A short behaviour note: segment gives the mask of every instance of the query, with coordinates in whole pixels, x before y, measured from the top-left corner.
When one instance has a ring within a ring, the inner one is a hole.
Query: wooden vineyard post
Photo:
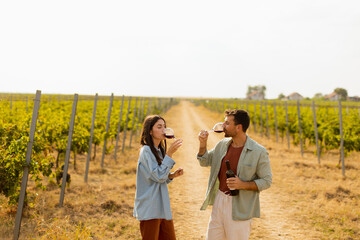
[[[26,97],[26,113],[28,112],[28,96]],[[359,109],[360,110],[360,109]],[[360,111],[359,111],[360,112]]]
[[[267,138],[270,138],[269,122],[268,113],[267,106],[267,102],[265,100],[265,108],[266,120],[267,128],[266,132]]]
[[[62,207],[63,205],[65,190],[66,182],[67,178],[67,174],[69,162],[70,155],[71,149],[72,138],[75,120],[76,111],[78,99],[78,94],[75,94],[74,97],[72,111],[70,124],[68,138],[65,157],[65,162],[63,171],[63,175],[61,189],[60,199],[59,203],[59,207]]]
[[[261,102],[260,107],[260,122],[261,130],[260,128],[261,137],[263,137],[263,102]]]
[[[142,123],[144,119],[144,114],[146,117],[145,110],[146,98],[144,98],[143,107],[142,108],[141,119],[141,123]]]
[[[124,96],[125,98],[124,94],[122,97],[121,106],[119,117],[118,127],[117,132],[116,143],[115,147],[114,156],[115,161],[117,161],[117,153],[118,143],[120,136],[119,137],[121,128],[122,116],[123,110],[124,100]]]
[[[288,113],[288,108],[287,101],[285,101],[285,108],[286,124],[286,132],[288,147],[289,150],[290,148],[290,141],[289,132],[289,128]]]
[[[29,141],[27,145],[26,160],[26,165],[25,165],[22,178],[20,194],[18,204],[16,216],[15,221],[14,236],[14,240],[17,240],[19,237],[21,225],[22,216],[25,197],[28,179],[29,170],[28,166],[30,165],[32,150],[35,133],[37,120],[38,116],[38,112],[40,107],[40,103],[41,91],[37,90],[36,93],[34,105],[33,109],[33,113],[31,123],[29,137]]]
[[[87,182],[88,178],[89,162],[90,164],[91,153],[93,137],[94,127],[96,115],[96,111],[97,105],[98,94],[96,93],[95,97],[93,110],[92,121],[90,133],[89,146],[87,157],[86,167],[84,180]]]
[[[300,106],[299,99],[297,102],[298,121],[299,131],[299,137],[301,150],[301,154],[303,157],[303,148],[302,135],[301,120]]]
[[[107,141],[107,136],[109,129],[110,122],[111,116],[112,105],[113,103],[114,94],[112,93],[111,95],[109,108],[108,112],[106,128],[106,133],[104,138],[104,142],[102,155],[101,164],[101,168],[103,168],[104,161],[106,149]]]
[[[318,138],[318,131],[317,127],[316,112],[315,105],[314,101],[312,102],[313,114],[314,126],[315,134],[315,138],[317,150],[318,163],[320,164],[320,150]]]
[[[275,122],[275,126],[276,138],[276,142],[278,142],[278,132],[277,119],[276,104],[275,100],[274,103],[274,108]]]
[[[158,110],[160,110],[161,112],[162,102],[161,100],[163,99],[159,98],[158,98]],[[136,109],[136,105],[135,103],[135,107]],[[136,98],[136,100],[137,100],[137,99]]]
[[[131,95],[128,102],[128,106],[126,120],[124,130],[123,140],[122,147],[122,152],[124,152],[125,145],[126,135],[128,122],[129,116],[130,107],[131,103]]]
[[[150,98],[148,102],[147,110],[146,115],[146,116],[151,114],[151,110],[152,98]]]
[[[143,123],[143,119],[145,108],[145,106],[146,98],[143,98],[143,102],[141,111],[140,120],[141,125]],[[141,133],[141,128],[140,130],[140,135]]]
[[[254,104],[254,129],[255,133],[257,133],[256,124],[256,101]]]
[[[345,178],[345,171],[344,154],[344,147],[343,130],[343,124],[342,113],[342,109],[341,100],[339,100],[339,115],[340,131],[340,135],[341,139],[340,144],[340,157],[342,164],[342,174]]]
[[[137,113],[137,117],[135,125],[135,137],[137,136],[138,124],[140,120],[140,116],[142,109],[143,99],[141,96],[138,109]],[[168,106],[167,110],[167,112],[169,108]]]
[[[134,129],[133,129],[135,124],[137,109],[138,109],[137,106],[138,98],[135,99],[135,104],[133,113],[133,117],[130,136],[129,148],[131,148],[132,139],[133,137]]]

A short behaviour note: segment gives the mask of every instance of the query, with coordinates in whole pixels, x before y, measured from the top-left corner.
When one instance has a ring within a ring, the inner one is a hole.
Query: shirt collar
[[[252,150],[253,150],[254,144],[253,140],[246,134],[247,137],[245,142],[243,150],[247,149]],[[227,145],[228,148],[232,142],[232,138],[230,138],[226,145]]]

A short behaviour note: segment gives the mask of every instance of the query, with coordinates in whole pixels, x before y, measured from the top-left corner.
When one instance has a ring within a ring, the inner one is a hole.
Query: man
[[[272,182],[272,176],[269,157],[266,149],[250,138],[246,133],[250,123],[250,119],[248,113],[243,110],[227,110],[225,113],[225,121],[223,124],[225,138],[218,142],[212,150],[207,151],[207,144],[208,132],[202,129],[199,135],[200,146],[197,157],[201,166],[209,166],[211,167],[209,180],[205,200],[200,210],[205,210],[208,205],[213,205],[206,236],[207,240],[216,240],[249,239],[252,220],[253,217],[260,217],[260,210],[259,195],[260,191],[269,188]],[[226,167],[225,160],[229,160],[231,168],[237,176],[226,179]],[[239,189],[239,194],[235,196],[230,196],[230,189]]]

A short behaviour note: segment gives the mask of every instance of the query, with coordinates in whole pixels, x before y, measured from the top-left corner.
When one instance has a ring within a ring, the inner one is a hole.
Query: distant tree
[[[256,86],[248,86],[247,96],[256,91],[257,91],[263,95],[265,97],[266,86],[262,85],[258,85]]]
[[[340,100],[346,100],[348,95],[347,90],[343,88],[337,88],[333,91],[336,93],[339,95],[340,95]]]
[[[316,93],[313,97],[313,99],[322,99],[324,97],[322,93]]]
[[[278,96],[278,99],[281,100],[285,98],[286,96],[282,93],[281,92]]]

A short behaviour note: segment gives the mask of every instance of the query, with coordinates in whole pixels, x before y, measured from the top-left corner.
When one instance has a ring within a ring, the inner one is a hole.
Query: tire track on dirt
[[[169,184],[170,198],[176,233],[178,239],[205,239],[206,230],[211,212],[211,206],[205,211],[200,211],[200,207],[204,199],[209,175],[209,168],[201,168],[196,158],[198,150],[198,134],[201,129],[209,129],[218,121],[223,121],[222,114],[212,112],[202,107],[196,107],[188,101],[181,101],[179,104],[173,107],[164,115],[168,126],[174,129],[176,137],[184,139],[184,143],[181,149],[173,155],[176,162],[174,169],[180,167],[184,167],[184,175]],[[255,218],[253,224],[252,231],[250,239],[315,239],[311,234],[307,235],[301,225],[293,220],[291,216],[291,210],[286,206],[281,205],[282,193],[280,188],[276,187],[276,182],[273,182],[272,188],[264,191],[260,194],[261,210],[261,218]],[[213,148],[218,141],[223,138],[223,134],[219,134],[211,133],[208,140],[208,149]],[[249,135],[261,144],[271,146],[273,143],[259,137]],[[271,162],[273,157],[270,152],[270,156]],[[281,161],[281,159],[276,159],[276,161]]]
[[[184,143],[181,149],[173,155],[176,162],[175,170],[178,167],[184,167],[184,174],[181,178],[175,179],[175,181],[169,185],[170,196],[175,228],[178,239],[204,239],[205,237],[208,221],[211,212],[209,209],[205,211],[200,211],[200,207],[204,199],[209,173],[209,168],[201,168],[196,158],[198,150],[198,133],[200,129],[208,127],[209,123],[213,121],[211,118],[205,121],[198,117],[199,113],[194,111],[194,105],[186,101],[182,101],[180,104],[172,108],[165,116],[167,122],[167,126],[173,128],[176,137],[183,139]],[[210,144],[214,144],[218,141],[213,139]]]
[[[252,238],[259,239],[302,239],[303,235],[303,231],[298,224],[289,222],[289,219],[284,215],[284,211],[283,207],[279,203],[279,195],[281,192],[275,186],[265,191],[260,194],[261,202],[261,218],[254,218],[254,224],[252,230]],[[188,111],[189,111],[194,122],[198,123],[202,123],[201,127],[207,126],[211,126],[215,123],[213,118],[209,116],[210,111],[204,111],[202,115],[198,113],[198,108],[187,106]],[[208,149],[211,149],[219,140],[223,138],[223,134],[213,134],[209,136]],[[219,116],[220,115],[214,114],[215,117]],[[198,128],[199,131],[202,128]],[[258,141],[262,141],[259,138]],[[219,120],[222,121],[223,119]]]

